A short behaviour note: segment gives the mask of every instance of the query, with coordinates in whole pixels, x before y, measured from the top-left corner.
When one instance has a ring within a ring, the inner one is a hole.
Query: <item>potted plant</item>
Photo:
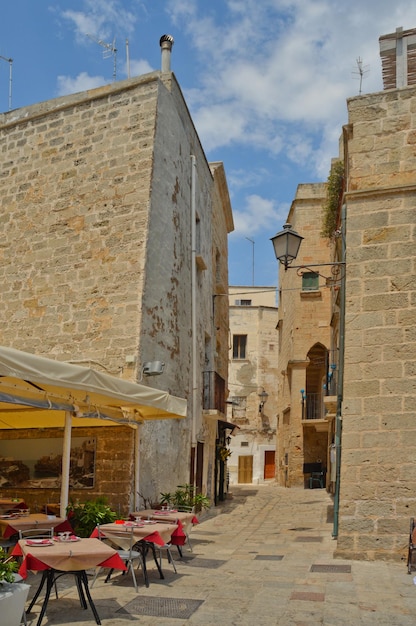
[[[0,605],[1,623],[10,626],[19,626],[21,623],[26,601],[30,586],[26,584],[19,582],[20,578],[17,573],[19,565],[11,556],[8,556],[4,549],[0,547]]]
[[[67,507],[66,512],[75,534],[81,537],[89,537],[97,525],[114,522],[117,517],[117,513],[111,509],[105,497],[98,497],[94,500],[91,500],[84,503],[75,502],[71,501]]]
[[[195,508],[196,510],[200,510],[203,508],[207,509],[210,505],[210,500],[206,495],[199,493],[195,493],[195,489],[192,485],[187,484],[183,485],[179,485],[174,493],[170,493],[168,492],[160,494],[161,498],[160,499],[162,505],[167,505],[180,508],[185,507]]]

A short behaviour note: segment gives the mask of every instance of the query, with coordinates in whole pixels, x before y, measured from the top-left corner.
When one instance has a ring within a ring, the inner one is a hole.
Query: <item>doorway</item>
[[[253,455],[245,455],[243,456],[239,456],[238,461],[238,484],[245,483],[252,483],[253,473]]]

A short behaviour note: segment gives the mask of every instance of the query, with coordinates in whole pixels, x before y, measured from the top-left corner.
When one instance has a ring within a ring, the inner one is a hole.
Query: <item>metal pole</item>
[[[340,292],[340,299],[339,352],[339,371],[337,385],[337,402],[336,423],[335,438],[336,460],[336,478],[334,498],[334,520],[332,537],[338,538],[339,516],[340,480],[342,437],[342,412],[343,392],[344,370],[345,340],[345,319],[346,297],[346,266],[345,266],[343,278],[341,279]],[[342,235],[341,246],[342,262],[346,264],[346,205],[343,203],[341,215],[341,237]]]
[[[246,237],[247,240],[251,242],[252,246],[252,285],[253,287],[255,283],[254,278],[254,246],[255,242],[253,239]]]

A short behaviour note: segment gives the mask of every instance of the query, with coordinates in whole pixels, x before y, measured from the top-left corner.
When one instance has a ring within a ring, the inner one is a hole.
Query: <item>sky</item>
[[[378,38],[403,26],[404,30],[416,27],[416,2],[411,0],[191,0],[16,0],[3,4],[0,28],[0,111],[6,111],[99,86],[126,78],[161,69],[159,38],[165,33],[174,37],[171,67],[180,85],[208,160],[224,162],[236,230],[229,237],[229,283],[233,285],[277,286],[278,269],[270,238],[283,227],[298,184],[327,181],[332,157],[337,157],[342,125],[347,122],[347,98],[383,89]]]

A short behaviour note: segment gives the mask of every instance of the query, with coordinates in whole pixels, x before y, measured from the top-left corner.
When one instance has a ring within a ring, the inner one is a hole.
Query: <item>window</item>
[[[302,275],[302,291],[311,291],[319,289],[319,274],[315,272],[304,272]]]
[[[252,304],[252,300],[244,299],[240,300],[235,300],[235,305],[240,306],[251,306]]]
[[[246,353],[247,335],[233,335],[233,359],[246,359]]]
[[[235,396],[231,398],[232,404],[232,419],[246,419],[246,396]]]

